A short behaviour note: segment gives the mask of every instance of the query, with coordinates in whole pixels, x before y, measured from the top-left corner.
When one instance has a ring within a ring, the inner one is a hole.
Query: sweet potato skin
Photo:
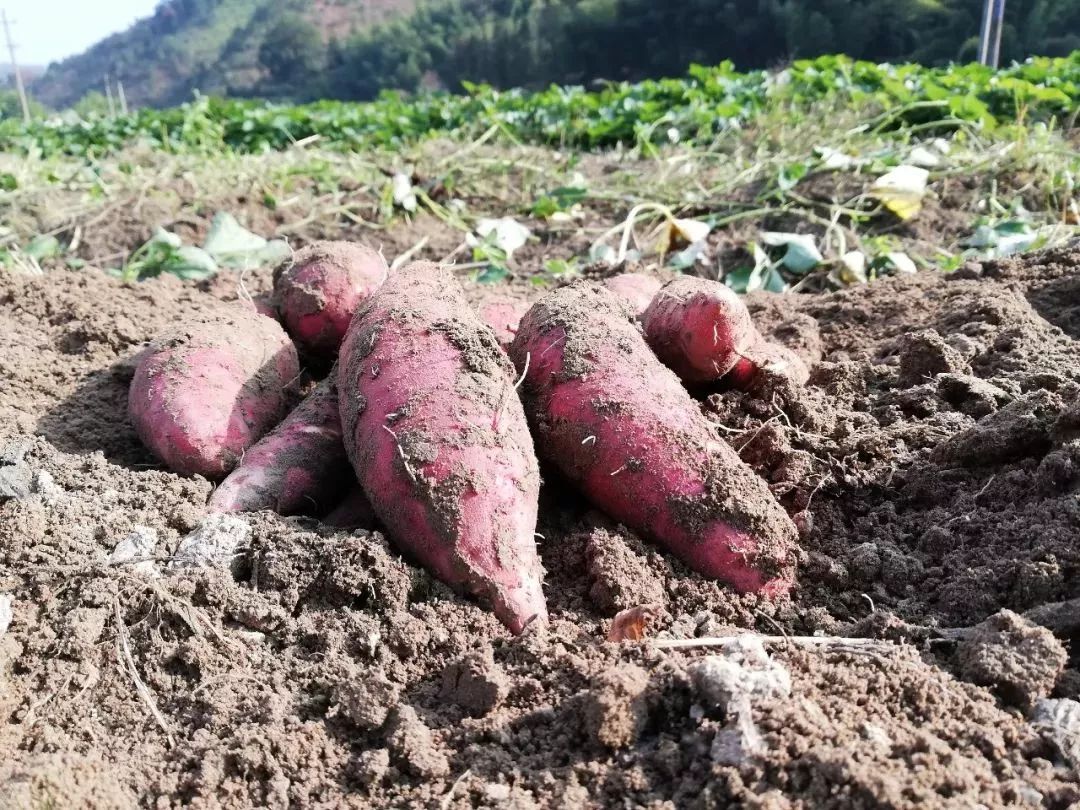
[[[349,530],[363,529],[368,530],[374,529],[377,522],[370,502],[360,486],[354,483],[349,491],[331,512],[321,519],[322,523],[328,526]],[[351,467],[348,473],[352,476]]]
[[[381,284],[388,272],[387,261],[377,252],[361,244],[323,241],[315,243],[297,252],[290,261],[283,263],[274,273],[274,299],[287,330],[304,352],[323,359],[335,357],[358,304]]]
[[[658,278],[641,273],[631,272],[611,276],[603,280],[603,285],[611,292],[623,300],[631,307],[635,317],[640,318],[645,312],[654,297],[662,288],[662,283]]]
[[[287,385],[300,374],[296,349],[279,324],[239,304],[194,320],[158,340],[141,353],[129,391],[129,417],[143,443],[174,472],[187,475],[199,474],[216,481],[236,466],[244,452],[281,419],[287,406]]]
[[[467,305],[459,284],[446,269],[421,261],[396,270],[358,309],[343,345],[338,368],[340,406],[346,446],[357,477],[390,538],[447,583],[469,591],[487,601],[511,632],[520,632],[532,619],[546,619],[541,567],[534,540],[540,480],[538,466],[523,409],[514,391],[513,369],[494,337]]]
[[[657,360],[633,323],[632,312],[600,286],[579,281],[546,295],[524,316],[510,355],[525,377],[522,393],[541,455],[581,489],[602,511],[663,545],[701,574],[725,580],[740,591],[776,595],[788,592],[793,582],[796,529],[764,483],[713,430],[674,374]]]
[[[733,369],[746,351],[761,340],[745,305],[736,293],[721,283],[698,277],[680,276],[667,284],[655,295],[642,317],[642,324],[647,342],[662,362],[687,383],[702,383],[715,381]]]
[[[809,368],[799,355],[788,347],[760,338],[758,342],[744,351],[736,364],[724,378],[724,383],[737,390],[752,391],[763,384],[768,373],[786,376],[798,385],[804,385],[809,381],[810,373]]]
[[[487,299],[478,307],[478,313],[482,321],[492,329],[501,348],[506,352],[516,333],[521,319],[530,306],[527,302],[509,297],[500,296]]]
[[[212,494],[208,506],[213,512],[246,512],[269,510],[284,515],[321,513],[334,506],[355,480],[343,444],[336,385],[332,375],[318,385],[282,422],[247,451],[238,465]]]

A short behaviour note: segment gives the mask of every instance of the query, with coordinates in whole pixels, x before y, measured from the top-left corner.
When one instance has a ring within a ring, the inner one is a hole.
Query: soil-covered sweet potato
[[[761,340],[748,310],[737,294],[725,285],[711,280],[692,276],[680,276],[665,285],[654,297],[642,317],[643,330],[647,341],[661,361],[688,383],[714,382],[732,370],[746,351]]]
[[[129,391],[129,417],[143,443],[172,471],[183,474],[198,474],[217,480],[233,470],[246,450],[282,419],[288,403],[287,386],[300,374],[296,349],[279,324],[247,307],[237,305],[191,321],[153,342],[139,357]]]
[[[534,540],[540,480],[537,462],[523,409],[514,387],[514,370],[491,333],[468,306],[461,287],[446,269],[420,261],[397,270],[359,307],[342,347],[338,370],[340,405],[346,447],[360,483],[391,539],[449,584],[469,591],[491,604],[497,616],[515,633],[535,618],[546,618],[541,567]]]
[[[764,380],[767,373],[783,375],[800,385],[805,385],[809,380],[810,372],[805,362],[791,348],[762,339],[744,351],[738,361],[724,378],[724,383],[738,390],[748,391],[757,388]]]
[[[299,251],[274,272],[274,293],[276,305],[287,330],[303,351],[324,361],[335,356],[355,311],[360,302],[382,283],[388,272],[387,263],[380,253],[361,244],[325,241],[315,243]]]
[[[321,514],[335,505],[355,480],[343,445],[336,386],[332,375],[319,384],[277,427],[246,451],[240,463],[214,492],[209,501],[210,510],[221,512],[245,512],[269,510],[285,515],[299,514]]]
[[[786,375],[799,384],[805,384],[810,376],[807,366],[793,351],[782,345],[768,341],[758,332],[742,299],[724,284],[695,276],[680,276],[667,284],[655,295],[641,319],[646,340],[659,359],[689,385],[706,384],[720,380],[736,389],[749,390],[760,384],[766,372]]]
[[[628,308],[602,287],[586,282],[577,282],[546,295],[525,315],[511,349],[511,357],[525,377],[522,393],[541,455],[583,490],[584,494],[612,517],[659,542],[703,575],[722,579],[741,591],[776,595],[788,592],[793,582],[797,530],[764,483],[714,431],[675,375],[658,361],[638,331]]]

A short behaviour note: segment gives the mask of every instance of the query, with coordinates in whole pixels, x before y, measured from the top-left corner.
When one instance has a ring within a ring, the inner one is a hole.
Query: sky
[[[150,16],[159,0],[0,0],[0,8],[4,9],[12,23],[12,36],[17,46],[16,54],[20,63],[30,65],[43,65],[83,51],[111,33],[123,30],[140,17]],[[9,62],[5,43],[0,52],[0,64]]]

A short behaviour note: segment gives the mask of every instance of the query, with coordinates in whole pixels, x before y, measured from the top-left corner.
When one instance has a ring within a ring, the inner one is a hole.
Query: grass
[[[979,233],[990,239],[1021,233],[1035,234],[1027,248],[1072,236],[1078,219],[1076,185],[1080,167],[1075,134],[1041,124],[1013,124],[988,131],[962,123],[944,139],[917,127],[883,130],[881,116],[870,106],[856,108],[833,99],[812,109],[781,105],[763,112],[750,126],[721,133],[707,146],[684,144],[584,152],[518,144],[498,127],[471,141],[433,137],[406,148],[355,152],[321,148],[317,142],[267,154],[166,154],[132,146],[100,161],[0,155],[0,176],[10,178],[0,196],[0,262],[17,273],[58,266],[120,268],[160,224],[195,242],[216,210],[228,210],[261,235],[301,242],[316,238],[351,238],[377,243],[396,256],[426,239],[416,255],[439,260],[450,255],[473,269],[495,264],[506,271],[485,278],[550,284],[552,266],[571,273],[599,256],[618,256],[623,238],[631,258],[651,265],[682,264],[690,271],[736,282],[756,270],[759,287],[817,289],[856,282],[840,258],[861,250],[869,268],[865,277],[898,270],[884,257],[901,252],[923,267],[952,270],[967,257],[1001,247],[969,248],[964,242]],[[938,156],[921,212],[905,223],[868,192],[877,177],[912,160],[916,150]],[[469,232],[484,218],[512,217],[534,233],[531,242],[510,258],[467,243]],[[794,272],[777,250],[763,247],[762,230],[811,235],[823,259],[808,271]],[[710,235],[688,255],[684,244],[661,256],[651,246],[673,219],[694,219],[711,225]],[[411,177],[418,203],[411,213],[393,202],[391,177],[399,172]],[[58,249],[44,256],[28,248],[42,235],[57,237]]]

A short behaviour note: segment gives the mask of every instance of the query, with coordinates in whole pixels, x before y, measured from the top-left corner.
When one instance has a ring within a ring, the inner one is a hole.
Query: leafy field
[[[729,65],[694,67],[686,78],[608,85],[598,90],[556,87],[536,94],[470,86],[466,95],[385,96],[371,104],[323,103],[295,108],[204,98],[167,111],[144,110],[123,118],[0,126],[0,205],[7,227],[0,234],[3,264],[32,273],[51,264],[96,265],[132,280],[167,272],[200,279],[222,269],[266,262],[271,254],[236,255],[211,220],[245,242],[233,217],[265,241],[338,237],[377,241],[393,252],[455,260],[479,281],[547,284],[599,262],[645,261],[722,279],[738,290],[828,289],[926,266],[952,271],[970,257],[1005,255],[1070,238],[1078,221],[1075,182],[1080,168],[1073,127],[1080,90],[1080,53],[1064,59],[1033,59],[998,72],[971,65],[936,69],[871,64],[834,56],[796,63],[782,73],[738,73]]]

